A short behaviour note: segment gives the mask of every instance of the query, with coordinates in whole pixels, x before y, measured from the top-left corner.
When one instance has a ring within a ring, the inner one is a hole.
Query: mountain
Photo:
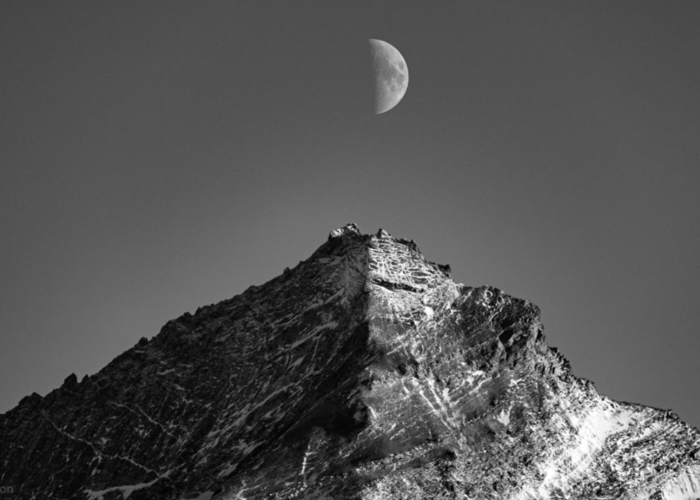
[[[546,345],[538,307],[492,287],[470,287],[452,282],[449,267],[426,261],[414,242],[392,237],[385,231],[366,236],[351,224],[334,231],[310,258],[263,285],[250,287],[243,294],[169,321],[151,341],[144,338],[97,373],[79,382],[74,374],[45,398],[33,393],[0,418],[0,485],[18,500],[65,500],[382,499],[700,499],[700,433],[679,420],[673,412],[611,400],[598,394],[591,382],[574,376],[564,356]]]

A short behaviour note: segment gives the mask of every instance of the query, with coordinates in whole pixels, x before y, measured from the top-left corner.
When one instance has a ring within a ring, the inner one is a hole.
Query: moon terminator
[[[407,66],[405,60],[398,50],[387,42],[375,39],[369,39],[375,82],[375,114],[385,113],[397,105],[405,95],[407,89],[409,78]]]

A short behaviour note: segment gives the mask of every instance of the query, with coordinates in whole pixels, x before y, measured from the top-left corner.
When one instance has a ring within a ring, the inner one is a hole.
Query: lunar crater
[[[407,65],[403,57],[395,47],[381,40],[372,39],[369,40],[373,66],[375,83],[375,113],[380,114],[390,110],[400,102],[406,93],[409,78]]]

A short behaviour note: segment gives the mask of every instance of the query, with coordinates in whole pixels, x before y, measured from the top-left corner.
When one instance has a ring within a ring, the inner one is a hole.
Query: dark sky
[[[475,286],[489,284],[540,305],[549,345],[561,348],[577,375],[593,380],[600,392],[615,399],[674,409],[685,421],[700,427],[699,363],[700,345],[700,51],[700,2],[394,2],[0,2],[0,403],[5,412],[33,391],[45,395],[71,373],[93,374],[144,336],[153,337],[167,320],[259,285],[309,257],[332,229],[354,221],[364,233],[383,228],[396,236],[414,239],[428,259],[452,265],[455,281]],[[410,83],[403,101],[390,112],[374,116],[369,38],[385,40],[401,51],[409,67]]]

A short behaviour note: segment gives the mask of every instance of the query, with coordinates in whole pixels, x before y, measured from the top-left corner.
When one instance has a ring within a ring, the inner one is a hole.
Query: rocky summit
[[[73,375],[45,398],[33,393],[0,418],[0,486],[17,500],[45,500],[422,499],[700,499],[700,433],[679,420],[673,412],[611,400],[598,394],[591,382],[574,376],[564,356],[546,345],[538,307],[492,287],[472,287],[452,282],[449,267],[425,260],[415,243],[380,232],[364,236],[353,223],[331,232],[328,240],[308,259],[264,285],[251,287],[240,295],[169,321],[151,341],[144,338],[96,374],[80,381]]]

